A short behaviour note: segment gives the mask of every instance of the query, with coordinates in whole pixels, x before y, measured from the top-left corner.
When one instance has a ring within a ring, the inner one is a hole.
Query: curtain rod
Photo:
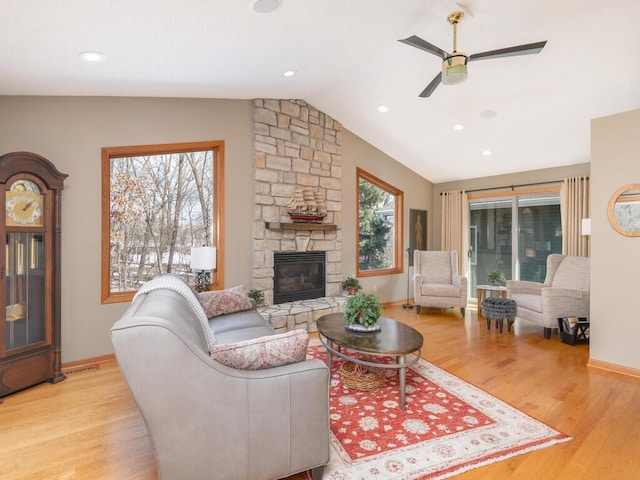
[[[465,193],[471,193],[483,191],[496,190],[511,188],[512,192],[516,188],[533,186],[562,183],[564,180],[558,180],[556,181],[551,181],[522,184],[504,186],[496,187],[490,187],[477,189],[467,190],[466,189]],[[448,192],[440,192],[440,196],[445,194]]]

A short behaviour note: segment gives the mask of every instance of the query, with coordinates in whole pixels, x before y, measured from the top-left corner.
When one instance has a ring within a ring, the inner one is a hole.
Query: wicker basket
[[[379,389],[384,385],[385,379],[385,372],[383,368],[379,368],[361,365],[350,361],[345,361],[340,368],[340,373],[343,384],[351,388],[363,391],[371,391]]]

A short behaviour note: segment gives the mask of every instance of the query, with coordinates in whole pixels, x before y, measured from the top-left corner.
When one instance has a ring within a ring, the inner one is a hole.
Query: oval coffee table
[[[348,330],[345,326],[343,313],[332,313],[320,317],[317,321],[317,326],[320,340],[327,352],[327,363],[330,369],[332,364],[332,353],[346,360],[363,365],[381,368],[391,368],[398,369],[400,381],[400,396],[401,410],[405,411],[405,396],[406,368],[418,362],[420,358],[420,350],[423,345],[423,337],[418,331],[407,325],[385,317],[380,317],[377,322],[381,327],[380,331],[370,332],[359,332]],[[360,359],[357,355],[362,353],[374,356],[387,357],[395,357],[395,363],[381,363]],[[413,354],[413,358],[406,359],[409,354]]]

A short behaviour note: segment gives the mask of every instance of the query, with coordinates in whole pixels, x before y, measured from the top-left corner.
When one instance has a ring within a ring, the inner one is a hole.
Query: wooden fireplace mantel
[[[321,223],[312,223],[290,222],[265,222],[266,229],[277,230],[296,230],[319,231],[330,231],[337,230],[337,224]]]

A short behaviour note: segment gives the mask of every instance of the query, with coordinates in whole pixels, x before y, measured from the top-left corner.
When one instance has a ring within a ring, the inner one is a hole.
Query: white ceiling
[[[348,129],[434,183],[590,161],[590,119],[640,107],[640,0],[462,0],[458,5],[448,0],[282,0],[281,8],[270,14],[256,14],[250,9],[251,0],[0,0],[0,95],[74,95],[230,98],[302,98],[342,123]],[[548,43],[541,54],[471,62],[467,82],[454,86],[439,86],[429,99],[417,96],[440,70],[440,58],[396,41],[415,34],[447,51],[452,51],[452,30],[445,17],[461,6],[467,13],[458,28],[458,49],[469,54],[544,40]],[[81,62],[78,53],[92,49],[106,54],[106,61],[95,65]],[[292,68],[299,73],[287,79],[281,74]],[[485,120],[480,114],[491,109],[497,115]],[[376,111],[379,104],[390,106],[386,115]],[[461,132],[451,129],[457,122],[466,126]],[[486,148],[494,152],[489,158],[481,154]]]

